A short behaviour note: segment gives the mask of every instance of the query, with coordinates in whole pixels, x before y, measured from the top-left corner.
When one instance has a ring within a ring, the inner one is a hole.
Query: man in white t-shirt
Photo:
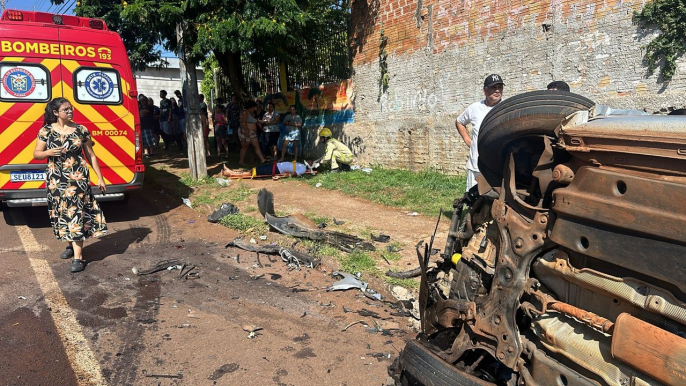
[[[470,154],[467,163],[467,168],[468,172],[467,179],[467,191],[472,187],[476,185],[476,181],[480,173],[478,167],[478,137],[481,123],[489,111],[502,100],[504,84],[501,77],[496,74],[492,74],[485,77],[483,89],[485,96],[484,100],[472,104],[459,115],[455,123],[458,132],[470,149]],[[470,138],[466,125],[471,123],[472,127],[472,134]]]

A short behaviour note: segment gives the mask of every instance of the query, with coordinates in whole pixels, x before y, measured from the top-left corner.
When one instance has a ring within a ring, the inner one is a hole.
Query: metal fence
[[[347,31],[330,31],[324,36],[312,37],[304,41],[298,54],[298,60],[290,63],[286,63],[287,90],[292,90],[318,86],[325,83],[336,82],[350,77],[351,67],[348,45]],[[250,95],[256,96],[281,92],[281,82],[279,64],[276,59],[272,58],[257,63],[244,53],[242,59],[243,80]],[[219,72],[216,78],[218,95],[226,97],[232,93],[228,77]]]

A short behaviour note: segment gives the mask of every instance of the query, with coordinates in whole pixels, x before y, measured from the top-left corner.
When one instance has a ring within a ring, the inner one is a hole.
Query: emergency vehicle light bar
[[[8,19],[14,21],[22,21],[23,19],[23,14],[21,11],[13,10],[8,10],[6,14],[7,18]]]
[[[17,21],[43,23],[62,25],[80,27],[103,30],[108,30],[106,23],[100,19],[81,17],[69,15],[61,15],[42,12],[11,10],[5,10],[0,18],[3,21]]]

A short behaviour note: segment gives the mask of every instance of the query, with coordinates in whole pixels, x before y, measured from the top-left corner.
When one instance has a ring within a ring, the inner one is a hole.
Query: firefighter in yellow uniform
[[[326,145],[326,152],[322,157],[315,161],[324,165],[330,162],[331,166],[331,172],[345,171],[350,170],[350,164],[353,160],[353,154],[348,147],[336,139],[332,137],[332,131],[328,128],[324,127],[319,133],[320,141]]]

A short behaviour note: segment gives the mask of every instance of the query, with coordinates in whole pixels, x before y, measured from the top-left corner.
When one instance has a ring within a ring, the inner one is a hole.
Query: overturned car
[[[545,91],[522,94],[499,103],[484,119],[478,141],[482,176],[477,187],[455,201],[449,237],[440,261],[430,262],[429,248],[417,251],[422,272],[419,298],[422,332],[417,339],[409,342],[389,371],[402,384],[449,385],[686,385],[686,118],[675,116],[604,116],[603,109],[584,97],[566,92]]]

